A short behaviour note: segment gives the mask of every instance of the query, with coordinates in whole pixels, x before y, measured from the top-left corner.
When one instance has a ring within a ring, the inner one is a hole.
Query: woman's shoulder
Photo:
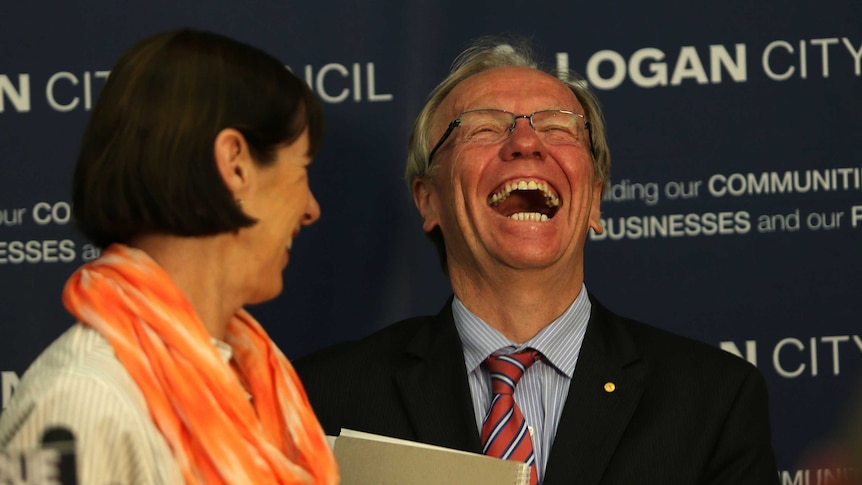
[[[81,324],[76,324],[68,329],[46,348],[31,364],[23,375],[15,390],[11,405],[22,400],[37,400],[54,395],[82,391],[81,396],[85,397],[90,393],[96,393],[105,398],[128,396],[128,391],[137,389],[130,376],[116,356],[109,342],[96,330]],[[72,401],[66,405],[74,405]]]

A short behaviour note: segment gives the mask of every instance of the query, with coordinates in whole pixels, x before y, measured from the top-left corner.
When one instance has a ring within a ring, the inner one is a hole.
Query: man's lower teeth
[[[548,216],[544,214],[535,212],[529,213],[523,213],[516,213],[509,216],[514,220],[523,221],[527,221],[544,222],[549,220]]]

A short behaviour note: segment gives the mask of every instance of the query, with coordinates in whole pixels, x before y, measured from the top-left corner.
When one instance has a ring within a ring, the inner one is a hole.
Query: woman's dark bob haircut
[[[323,139],[323,108],[313,91],[280,62],[259,49],[213,33],[186,29],[163,33],[144,39],[125,52],[114,66],[96,104],[84,136],[74,176],[72,192],[73,214],[78,229],[101,248],[116,242],[127,243],[136,236],[153,233],[195,237],[234,231],[257,222],[243,213],[222,180],[214,160],[214,138],[225,128],[235,128],[244,136],[254,160],[263,166],[274,162],[277,149],[293,142],[308,128],[310,143],[308,156],[315,157]]]

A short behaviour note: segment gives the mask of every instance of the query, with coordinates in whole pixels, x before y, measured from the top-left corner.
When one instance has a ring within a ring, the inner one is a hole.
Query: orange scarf
[[[318,421],[309,404],[303,387],[291,365],[252,316],[244,310],[239,310],[228,324],[226,340],[233,350],[232,365],[227,364],[212,344],[208,333],[189,302],[174,284],[169,275],[142,251],[121,245],[112,245],[97,259],[83,266],[71,276],[64,289],[63,298],[66,308],[83,323],[96,329],[110,342],[118,358],[143,393],[154,421],[170,446],[187,484],[299,484],[332,485],[338,482],[337,466]],[[243,379],[252,398],[251,403],[236,373]]]

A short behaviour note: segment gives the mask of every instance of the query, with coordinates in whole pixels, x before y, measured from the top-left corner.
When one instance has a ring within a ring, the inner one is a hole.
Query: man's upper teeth
[[[529,181],[522,180],[515,182],[506,184],[502,189],[491,196],[491,205],[496,205],[507,199],[512,192],[518,190],[539,190],[544,194],[547,206],[552,207],[559,206],[560,202],[559,198],[549,190],[548,185],[544,183],[539,183],[533,180]]]

